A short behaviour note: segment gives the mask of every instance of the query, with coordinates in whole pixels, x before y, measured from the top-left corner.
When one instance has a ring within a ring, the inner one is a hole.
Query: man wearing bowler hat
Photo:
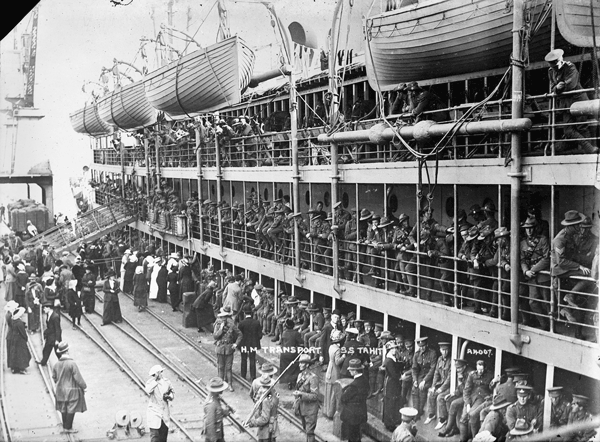
[[[556,105],[557,108],[566,110],[560,112],[556,119],[557,123],[564,125],[564,134],[565,138],[576,141],[582,153],[593,154],[598,152],[598,147],[592,144],[589,140],[590,136],[585,125],[580,124],[583,117],[572,116],[569,110],[570,106],[574,103],[580,101],[586,101],[589,99],[580,82],[579,72],[574,64],[563,59],[564,51],[561,49],[554,49],[545,56],[545,61],[549,64],[548,75],[551,86],[551,91],[557,96]],[[572,91],[580,91],[580,92],[569,94]]]
[[[62,339],[62,333],[59,313],[55,310],[52,302],[45,302],[43,305],[43,311],[46,317],[46,328],[44,331],[44,338],[43,357],[41,361],[37,361],[37,363],[45,367],[52,351],[52,350],[56,348]],[[60,356],[56,352],[57,357]]]
[[[367,398],[369,394],[369,381],[363,374],[364,369],[360,359],[351,359],[348,366],[348,371],[353,378],[352,382],[342,389],[340,401],[341,405],[341,413],[340,418],[342,422],[342,438],[346,437],[349,442],[359,442],[361,439],[361,425],[367,422]]]

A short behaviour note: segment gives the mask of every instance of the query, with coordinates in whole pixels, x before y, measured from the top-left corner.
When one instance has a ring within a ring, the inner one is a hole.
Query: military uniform
[[[463,411],[460,428],[461,432],[461,438],[465,439],[468,432],[467,423],[473,436],[478,433],[480,425],[480,413],[485,405],[486,397],[491,396],[490,384],[493,378],[492,372],[485,369],[481,374],[475,369],[468,375],[463,392],[463,398],[465,407]],[[467,413],[467,404],[470,410]]]
[[[426,403],[428,390],[431,387],[438,357],[436,351],[430,347],[424,348],[420,347],[414,354],[412,366],[412,377],[413,383],[412,394],[413,406],[419,411],[419,416],[423,414]],[[421,382],[424,382],[424,388],[419,388]]]
[[[428,412],[430,416],[434,415],[441,416],[444,412],[439,410],[446,405],[444,405],[444,398],[450,391],[450,380],[451,358],[447,357],[444,361],[443,356],[439,356],[434,370],[434,375],[431,388],[434,391],[430,391],[428,395]]]
[[[276,442],[276,439],[279,434],[278,417],[279,395],[275,392],[271,392],[263,401],[248,422],[249,426],[254,427],[258,427],[257,437],[260,442]]]
[[[357,256],[356,258],[357,245],[358,223],[355,212],[353,212],[350,218],[346,223],[344,229],[344,247],[345,251],[343,259],[344,275],[345,279],[351,279],[351,274],[356,268]],[[353,275],[354,279],[357,275]]]
[[[223,424],[223,419],[229,415],[229,409],[222,404],[220,396],[209,394],[204,405],[204,430],[205,442],[225,442]]]
[[[536,318],[543,328],[549,330],[549,324],[548,317],[550,294],[548,284],[550,276],[539,272],[550,269],[550,247],[547,238],[543,236],[534,234],[534,236],[524,238],[520,244],[520,259],[521,269],[525,279],[529,282],[528,286],[529,304],[532,312],[536,313]],[[527,277],[526,272],[530,271],[534,273],[531,278]]]
[[[315,442],[315,431],[317,423],[318,412],[320,405],[318,397],[319,391],[319,378],[312,372],[307,369],[299,373],[296,383],[296,390],[301,393],[296,399],[299,403],[297,408],[302,424],[304,430],[306,434],[306,442]]]
[[[561,427],[567,424],[571,408],[571,404],[563,397],[561,397],[557,404],[552,403],[551,407],[550,418],[550,428],[554,428]]]
[[[515,423],[517,419],[524,419],[530,425],[535,418],[536,422],[534,428],[538,429],[542,428],[543,408],[542,404],[530,397],[525,405],[522,405],[517,402],[511,405],[507,408],[506,415],[507,425],[510,431],[515,427]]]

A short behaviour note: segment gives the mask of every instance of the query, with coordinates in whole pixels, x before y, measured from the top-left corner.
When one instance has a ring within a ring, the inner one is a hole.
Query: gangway
[[[132,202],[117,198],[110,201],[105,205],[99,207],[85,213],[76,219],[56,226],[43,232],[24,242],[25,246],[31,245],[36,246],[41,245],[44,241],[58,253],[75,249],[82,242],[89,242],[104,236],[111,232],[131,223],[137,219],[137,210]]]

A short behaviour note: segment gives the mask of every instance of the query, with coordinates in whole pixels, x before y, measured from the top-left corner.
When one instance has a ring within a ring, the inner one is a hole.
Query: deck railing
[[[569,109],[557,107],[555,94],[546,94],[537,96],[527,96],[525,100],[525,116],[532,119],[533,126],[523,137],[522,153],[526,156],[546,156],[570,154],[589,153],[588,148],[596,147],[598,121],[592,118],[575,120],[569,117]],[[270,167],[291,165],[291,152],[290,131],[284,131],[220,140],[221,166],[226,167]],[[476,157],[507,158],[510,148],[510,134],[489,133],[478,135],[459,135],[450,140],[438,156],[438,160],[465,159]],[[393,142],[381,145],[362,143],[340,143],[338,162],[343,163],[359,163],[413,161],[415,157],[400,143]],[[300,166],[331,164],[331,159],[328,145],[317,143],[317,136],[327,130],[322,127],[298,129],[299,161]],[[160,167],[196,168],[195,141],[186,141],[175,144],[162,145],[159,151]],[[475,113],[475,119],[479,121],[506,119],[511,118],[511,99],[491,101]],[[96,149],[94,153],[94,164],[120,165],[120,154],[112,149]],[[423,113],[421,120],[443,112],[450,115],[450,121],[458,121],[474,104],[465,104],[459,106]],[[124,154],[125,166],[146,165],[142,149],[127,149]],[[214,167],[216,156],[214,140],[201,149],[202,167]],[[385,118],[392,128],[415,123],[411,117],[402,115],[392,115]],[[346,130],[366,129],[382,121],[378,119],[346,122]],[[429,151],[437,144],[433,141],[419,146],[413,140],[408,143],[416,150]],[[155,164],[155,154],[149,156],[150,165]],[[562,95],[574,94],[582,91],[573,91]],[[592,93],[591,89],[584,89],[588,93]]]

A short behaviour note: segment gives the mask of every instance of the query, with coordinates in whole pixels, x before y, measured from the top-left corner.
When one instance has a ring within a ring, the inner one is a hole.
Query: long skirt
[[[208,304],[203,306],[196,309],[196,313],[197,323],[198,328],[204,328],[215,322],[215,319],[213,310],[212,305]]]
[[[13,327],[18,327],[19,330],[15,330],[11,335],[11,339],[8,343],[9,352],[8,350],[7,366],[14,371],[21,371],[26,369],[29,365],[31,357],[27,344],[27,340],[24,323],[17,326],[13,325]]]
[[[95,309],[95,304],[96,300],[94,291],[83,291],[82,297],[82,301],[84,309],[86,313],[94,313]]]
[[[335,390],[335,384],[327,382],[325,384],[325,389],[323,401],[323,415],[331,419],[333,418],[336,411],[336,403],[334,394]]]
[[[5,300],[8,301],[14,300],[17,289],[17,283],[15,282],[6,282],[5,285]]]
[[[394,428],[401,423],[401,417],[399,411],[404,405],[401,392],[402,388],[400,382],[396,380],[392,380],[388,378],[386,382],[384,393],[383,422],[387,429]]]
[[[34,332],[40,329],[40,309],[38,305],[33,305],[35,306],[31,308],[32,312],[28,314],[27,327],[30,332]]]
[[[121,313],[120,304],[118,297],[118,295],[111,295],[108,303],[105,299],[103,314],[103,324],[108,324],[112,322],[118,322],[122,321],[122,317]]]
[[[300,371],[298,362],[296,361],[283,375],[280,380],[282,384],[295,383],[298,377]],[[282,373],[298,355],[297,353],[289,353],[285,352],[280,354],[280,364],[279,373]]]

